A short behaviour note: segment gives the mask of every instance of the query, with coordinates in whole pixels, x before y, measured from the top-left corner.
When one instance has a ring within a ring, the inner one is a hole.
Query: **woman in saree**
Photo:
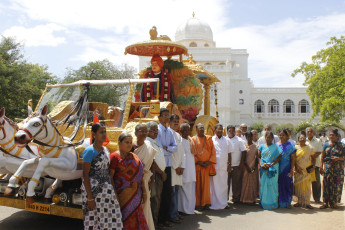
[[[285,129],[279,133],[280,140],[278,143],[279,147],[282,149],[281,158],[279,162],[279,175],[278,179],[279,205],[280,208],[292,208],[291,204],[292,200],[293,192],[293,175],[296,158],[296,149],[294,145],[289,141],[289,132]]]
[[[253,144],[253,134],[250,132],[246,132],[245,135],[247,142],[247,149],[248,149],[244,157],[244,162],[245,168],[243,176],[242,185],[241,197],[240,201],[244,203],[255,204],[259,193],[259,189],[258,166],[258,150],[255,144]]]
[[[149,182],[153,174],[150,169],[157,151],[146,138],[148,134],[148,128],[146,124],[141,123],[135,126],[135,134],[137,138],[136,148],[135,148],[134,152],[139,158],[144,165],[144,170],[143,183],[147,197],[146,201],[142,205],[143,210],[148,226],[150,230],[154,230],[155,228],[152,215],[150,199],[151,195],[149,187]]]
[[[259,154],[261,158],[260,166],[261,164],[260,175],[260,187],[259,191],[260,203],[263,209],[273,209],[278,208],[278,181],[279,165],[279,161],[281,157],[281,153],[282,151],[278,145],[272,143],[275,135],[270,131],[266,131],[265,136],[266,144],[261,144],[258,150]]]
[[[322,153],[321,162],[320,172],[323,176],[323,200],[324,204],[319,208],[324,209],[330,207],[335,209],[339,207],[337,205],[341,200],[342,192],[344,180],[344,171],[345,149],[345,145],[340,142],[339,138],[338,129],[330,130],[329,138],[330,140],[324,144]]]
[[[314,153],[312,146],[306,145],[306,134],[302,132],[298,138],[299,145],[296,146],[297,151],[296,152],[296,172],[294,176],[294,192],[298,199],[298,202],[293,207],[304,207],[310,209],[314,209],[310,204],[310,199],[312,190],[311,189],[312,182],[311,177],[311,171],[308,171],[308,169],[311,170],[311,168],[315,167],[315,159],[311,157]]]
[[[141,202],[145,203],[146,199],[146,195],[144,186],[142,182],[144,174],[144,166],[138,157],[138,156],[130,152],[132,148],[132,136],[127,133],[122,133],[119,137],[118,142],[119,152],[112,153],[110,159],[110,174],[113,180],[113,184],[116,190],[121,209],[123,225],[124,229],[132,230],[139,229],[148,229],[148,227],[141,204]]]
[[[99,123],[96,123],[92,126],[91,133],[94,143],[83,151],[83,183],[81,188],[82,198],[82,203],[84,218],[84,229],[122,229],[121,212],[119,203],[112,185],[109,170],[109,151],[102,145],[106,140],[106,130],[104,126]]]

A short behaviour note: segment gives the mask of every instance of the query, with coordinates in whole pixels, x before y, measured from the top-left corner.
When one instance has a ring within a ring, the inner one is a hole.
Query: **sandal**
[[[314,207],[309,204],[309,205],[306,206],[307,209],[314,209]]]
[[[159,223],[156,227],[156,229],[160,230],[164,230],[165,228],[165,226],[161,223]]]
[[[173,227],[174,225],[168,221],[166,221],[162,224],[166,227]]]
[[[180,224],[181,222],[182,221],[178,218],[174,219],[172,219],[169,221],[176,224]]]
[[[285,208],[289,209],[292,209],[292,205],[289,205]]]
[[[298,203],[297,203],[292,206],[296,207],[300,207],[302,206]]]
[[[325,205],[320,206],[320,209],[324,209],[329,208],[328,204],[323,204]]]

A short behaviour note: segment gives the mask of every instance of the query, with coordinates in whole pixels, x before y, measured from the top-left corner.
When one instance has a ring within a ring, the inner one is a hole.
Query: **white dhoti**
[[[182,145],[182,137],[176,132],[172,129],[171,130],[173,133],[177,146],[178,146],[177,151],[172,154],[171,155],[171,161],[172,165],[171,170],[171,186],[177,186],[175,185],[182,186],[183,184],[183,179],[182,175],[177,175],[176,173],[176,169],[179,168],[185,168],[185,164],[186,158],[183,146]]]
[[[217,170],[217,174],[214,176],[212,176],[210,181],[211,203],[210,209],[215,209],[215,210],[219,209],[223,209],[227,206],[228,202],[228,186],[227,182],[228,176],[228,172],[225,170]]]
[[[189,182],[187,183],[183,183],[183,185],[178,191],[178,211],[187,214],[194,214],[195,204],[196,203],[195,196],[195,182]]]
[[[151,164],[152,166],[153,159],[157,152],[157,150],[153,148],[150,142],[146,140],[145,140],[144,144],[135,149],[134,152],[144,164],[144,173],[143,180],[144,186],[147,196],[145,203],[142,204],[142,206],[145,218],[147,222],[147,224],[150,230],[154,230],[155,228],[152,215],[151,208],[150,198],[151,196],[148,184],[152,175],[152,173],[150,170]]]
[[[210,178],[210,184],[211,204],[210,209],[218,210],[219,209],[224,209],[228,204],[228,174],[227,170],[229,157],[229,153],[233,152],[233,146],[229,140],[221,136],[220,138],[215,135],[212,138],[216,150],[217,162],[215,166],[216,171],[216,175]]]
[[[143,180],[144,185],[146,193],[147,194],[145,203],[142,203],[142,207],[147,224],[150,230],[154,230],[155,228],[152,215],[151,208],[150,198],[151,196],[150,191],[148,185],[150,179],[152,175],[152,172],[150,171],[145,170]]]

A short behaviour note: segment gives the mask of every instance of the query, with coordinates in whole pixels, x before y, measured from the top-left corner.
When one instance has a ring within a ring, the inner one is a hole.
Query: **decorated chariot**
[[[97,120],[105,124],[108,138],[106,145],[110,152],[117,151],[117,139],[122,132],[134,133],[135,126],[139,123],[150,121],[158,121],[160,108],[168,108],[171,114],[176,114],[183,118],[180,122],[187,122],[191,124],[203,123],[207,134],[212,135],[214,126],[218,123],[217,118],[210,116],[210,88],[212,84],[219,81],[216,77],[194,61],[192,55],[188,55],[186,47],[171,41],[165,36],[158,37],[154,26],[150,32],[151,40],[137,43],[126,47],[125,54],[144,56],[152,56],[152,65],[140,71],[139,79],[135,76],[131,79],[103,80],[81,80],[76,82],[51,85],[47,85],[34,111],[30,111],[27,118],[17,124],[6,117],[4,108],[0,110],[0,205],[24,209],[35,212],[82,219],[80,186],[82,173],[82,152],[90,144],[91,124]],[[188,56],[188,60],[183,60],[182,55]],[[198,115],[203,106],[204,114]],[[160,57],[168,57],[165,61]],[[191,135],[196,134],[194,128]]]

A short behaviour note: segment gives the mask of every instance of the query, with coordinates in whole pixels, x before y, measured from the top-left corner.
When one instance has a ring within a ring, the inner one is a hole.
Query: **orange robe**
[[[195,189],[196,193],[196,206],[203,206],[211,204],[210,185],[210,170],[212,174],[215,171],[214,164],[216,164],[216,151],[211,136],[207,136],[203,137],[194,136],[192,139],[192,150],[195,150],[194,157],[195,157],[196,179]],[[206,167],[202,167],[196,163],[200,161],[203,162],[211,161],[210,165]]]

